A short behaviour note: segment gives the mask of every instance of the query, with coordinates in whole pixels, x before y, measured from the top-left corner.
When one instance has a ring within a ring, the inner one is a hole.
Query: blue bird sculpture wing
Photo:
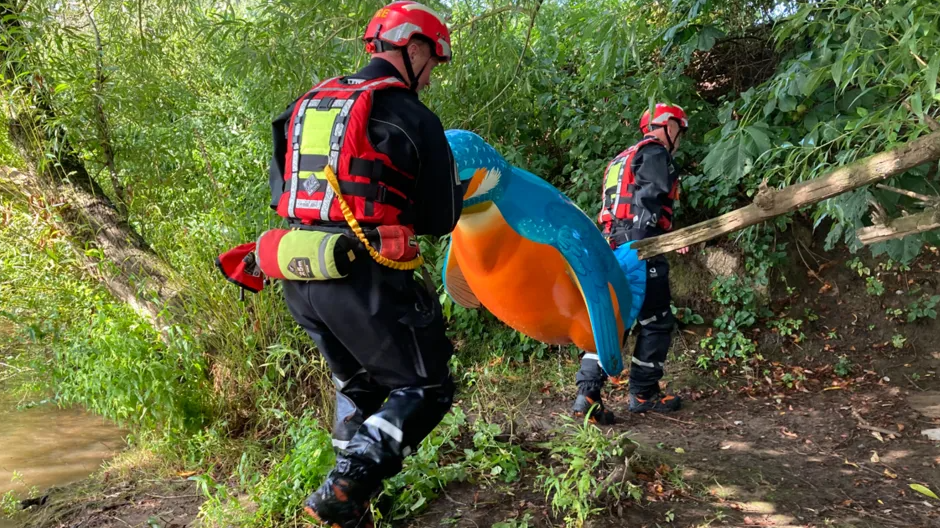
[[[629,315],[625,320],[631,325],[635,322],[645,298],[646,288],[647,268],[646,261],[640,260],[636,250],[631,247],[634,242],[630,242],[620,246],[614,251],[614,255],[629,285],[630,293],[633,299]]]
[[[585,300],[601,365],[609,375],[617,375],[624,369],[621,354],[622,337],[621,328],[625,331],[631,326],[638,310],[636,299],[620,265],[593,221],[562,193],[542,179],[514,166],[511,179],[502,199],[496,204],[512,228],[527,239],[555,247],[565,260]],[[622,326],[618,325],[610,292],[611,285],[618,302]]]

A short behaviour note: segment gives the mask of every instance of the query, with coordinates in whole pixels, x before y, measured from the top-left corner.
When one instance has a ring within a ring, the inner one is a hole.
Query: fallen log
[[[663,235],[636,242],[633,247],[637,249],[640,258],[645,259],[713,239],[745,228],[855,189],[890,178],[924,163],[940,159],[940,131],[931,133],[887,151],[854,162],[835,169],[820,177],[780,189],[771,189],[763,184],[752,204],[709,220]]]
[[[913,234],[940,229],[940,207],[933,207],[920,213],[899,217],[882,224],[867,227],[856,230],[857,235],[862,244],[867,245],[900,238]]]

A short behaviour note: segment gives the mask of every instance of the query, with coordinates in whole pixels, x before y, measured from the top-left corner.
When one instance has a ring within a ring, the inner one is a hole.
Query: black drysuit
[[[630,371],[629,382],[630,391],[643,397],[649,396],[659,391],[658,384],[664,373],[664,365],[671,342],[671,334],[676,322],[671,310],[671,293],[668,278],[669,268],[666,256],[660,255],[647,260],[647,287],[645,299],[637,319],[639,328]],[[636,185],[631,203],[631,212],[634,216],[633,220],[614,219],[611,240],[635,241],[663,234],[664,230],[657,223],[664,213],[663,207],[673,207],[672,201],[668,196],[678,177],[678,172],[672,157],[666,148],[658,143],[650,143],[638,149],[631,163]],[[582,357],[580,369],[575,377],[580,393],[596,396],[607,377],[598,363],[596,354],[586,354]]]
[[[378,487],[381,480],[400,472],[402,461],[441,420],[452,404],[454,385],[447,366],[454,349],[446,336],[440,301],[414,278],[414,272],[397,270],[378,264],[364,250],[345,279],[321,281],[282,281],[288,310],[314,341],[330,367],[336,391],[336,412],[332,441],[337,454],[336,471],[370,487]],[[375,92],[368,128],[369,138],[376,150],[387,155],[400,170],[416,176],[411,217],[416,233],[441,236],[454,230],[462,208],[462,194],[454,160],[440,120],[411,90],[388,89]],[[272,187],[283,180],[287,125],[294,104],[272,123],[275,148],[271,166]],[[401,77],[397,69],[385,60],[374,58],[366,67],[349,78],[368,80],[389,76]],[[346,224],[335,224],[328,227],[343,229]]]

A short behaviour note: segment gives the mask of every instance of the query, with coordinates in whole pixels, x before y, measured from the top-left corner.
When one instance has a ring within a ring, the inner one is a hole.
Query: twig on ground
[[[879,432],[879,433],[887,435],[892,435],[899,438],[902,436],[899,432],[890,430],[883,428],[875,426],[870,425],[854,408],[852,412],[853,417],[858,421],[857,427],[871,431]]]
[[[691,426],[695,426],[700,425],[695,423],[681,420],[667,416],[666,415],[654,412],[647,413],[648,414],[672,421]]]
[[[165,500],[172,500],[186,498],[195,498],[203,495],[198,493],[196,494],[192,494],[172,496],[164,496],[152,494],[145,494],[145,496]]]
[[[918,390],[925,393],[925,389],[921,388],[915,381],[906,374],[903,374],[906,379]]]

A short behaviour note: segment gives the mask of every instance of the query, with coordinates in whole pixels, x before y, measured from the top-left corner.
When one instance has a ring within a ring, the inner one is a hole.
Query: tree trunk
[[[103,269],[98,261],[89,257],[86,268],[101,280],[116,298],[127,303],[158,328],[162,328],[161,314],[165,308],[175,306],[179,289],[171,281],[171,271],[127,221],[125,216],[110,200],[87,170],[61,126],[44,126],[55,121],[55,111],[51,95],[46,87],[50,83],[34,75],[17,53],[17,46],[27,46],[18,16],[25,4],[12,5],[0,1],[2,40],[6,47],[0,50],[5,77],[13,80],[19,90],[15,95],[5,89],[2,96],[9,98],[11,112],[7,131],[12,142],[29,167],[25,172],[7,167],[0,167],[0,178],[8,189],[17,189],[24,197],[43,192],[49,203],[61,203],[62,227],[78,248],[98,248],[112,267]],[[105,136],[106,152],[112,177],[116,175],[110,148],[110,139]],[[97,84],[103,82],[99,55]],[[118,186],[115,190],[120,201],[122,189]],[[99,118],[105,118],[99,106]],[[101,53],[100,40],[97,49]]]
[[[39,191],[46,194],[47,202],[65,204],[58,209],[63,219],[63,228],[78,248],[99,248],[108,263],[113,264],[112,271],[102,270],[95,260],[89,259],[86,266],[90,273],[99,278],[116,298],[128,304],[139,314],[159,328],[165,326],[161,313],[165,307],[174,307],[179,289],[172,284],[170,268],[150,250],[143,240],[123,219],[103,194],[95,194],[80,185],[73,184],[63,179],[52,181],[42,179],[31,173],[25,173],[9,167],[0,167],[0,178],[5,189],[17,189],[25,198]]]
[[[933,207],[919,213],[893,219],[884,224],[858,229],[856,233],[860,241],[865,245],[901,238],[913,234],[925,232],[940,228],[940,207]]]
[[[888,151],[871,156],[836,169],[823,176],[777,190],[762,185],[752,204],[710,220],[663,235],[635,242],[632,246],[637,249],[640,258],[645,259],[716,238],[745,228],[855,189],[895,176],[921,164],[940,159],[940,132],[934,132]]]

